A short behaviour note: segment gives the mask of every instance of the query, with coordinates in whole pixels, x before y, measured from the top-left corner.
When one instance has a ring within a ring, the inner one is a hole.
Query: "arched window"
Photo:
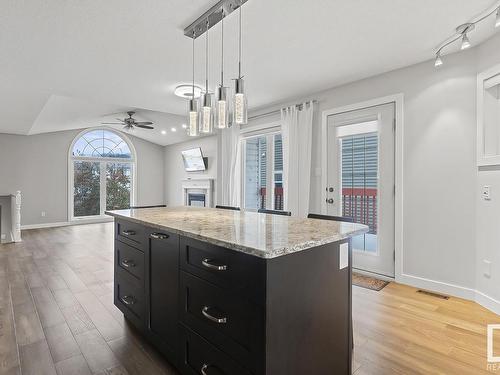
[[[135,152],[132,145],[122,134],[109,129],[92,129],[79,134],[72,143],[70,151],[69,172],[70,220],[86,218],[94,218],[103,216],[106,210],[126,209],[133,205],[135,164]]]

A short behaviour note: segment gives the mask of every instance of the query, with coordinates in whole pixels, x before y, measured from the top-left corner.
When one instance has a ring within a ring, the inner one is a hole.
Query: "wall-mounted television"
[[[196,148],[190,149],[181,152],[186,172],[206,171],[207,167],[207,158],[204,158],[202,152],[201,148]]]

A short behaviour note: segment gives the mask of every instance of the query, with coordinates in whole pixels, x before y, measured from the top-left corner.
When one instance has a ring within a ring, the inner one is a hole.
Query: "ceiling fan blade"
[[[152,122],[146,121],[148,122],[134,122],[134,124],[139,125],[151,125],[154,123]]]
[[[118,118],[114,118],[117,120],[121,122],[123,122],[123,119]]]
[[[122,122],[118,123],[116,122],[112,123],[102,122],[101,124],[116,125],[123,125],[124,123]]]
[[[147,125],[142,124],[140,123],[136,123],[135,125],[140,128],[147,129],[154,129],[154,127]]]

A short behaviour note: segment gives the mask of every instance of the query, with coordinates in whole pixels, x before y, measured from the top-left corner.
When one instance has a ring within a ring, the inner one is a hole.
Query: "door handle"
[[[200,370],[200,374],[203,375],[208,375],[210,374],[206,371],[210,368],[212,368],[217,370],[217,374],[219,374],[223,375],[223,374],[219,369],[212,365],[204,363],[201,368]]]
[[[122,231],[122,234],[126,236],[132,236],[136,234],[136,232],[132,230],[126,230]]]
[[[335,203],[334,202],[334,199],[332,198],[328,198],[327,200],[326,198],[326,203],[331,204]]]
[[[121,263],[121,265],[127,268],[134,267],[136,266],[135,262],[132,262],[134,261],[128,259],[124,259]]]
[[[134,297],[126,295],[119,299],[125,304],[128,305],[132,305],[136,302]]]

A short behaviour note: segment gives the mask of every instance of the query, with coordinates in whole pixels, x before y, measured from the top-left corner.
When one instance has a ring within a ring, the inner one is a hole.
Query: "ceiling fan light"
[[[471,44],[466,32],[463,35],[462,39],[461,50],[463,50],[467,49],[471,47]]]
[[[194,97],[195,99],[200,97],[202,90],[201,86],[188,84],[184,84],[176,87],[174,91],[174,94],[179,97],[186,99],[190,99],[193,98],[193,94],[194,92]]]

